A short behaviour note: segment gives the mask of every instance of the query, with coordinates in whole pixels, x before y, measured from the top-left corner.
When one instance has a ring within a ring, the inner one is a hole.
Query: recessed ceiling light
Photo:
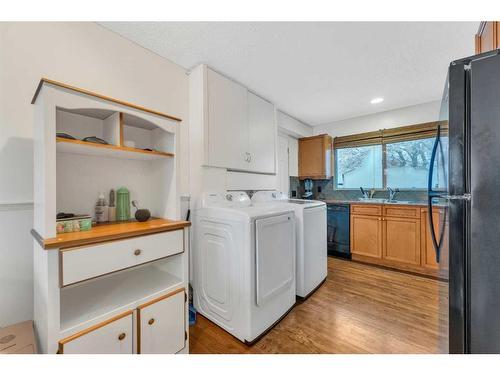
[[[372,104],[378,104],[384,101],[384,98],[380,97],[378,97],[373,99],[369,102]]]

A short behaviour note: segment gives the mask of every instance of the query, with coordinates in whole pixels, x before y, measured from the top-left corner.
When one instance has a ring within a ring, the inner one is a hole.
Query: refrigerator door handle
[[[436,262],[439,263],[440,259],[440,254],[441,246],[443,238],[443,230],[441,234],[438,242],[434,227],[433,213],[432,198],[444,197],[440,193],[433,191],[432,187],[433,179],[433,172],[436,155],[438,147],[441,141],[440,138],[440,125],[438,125],[436,138],[433,147],[430,162],[428,181],[428,220],[430,227],[431,238],[434,246],[436,258]]]
[[[460,200],[471,201],[472,197],[470,193],[466,193],[462,195],[446,195],[441,197],[443,198],[450,201],[455,200]]]

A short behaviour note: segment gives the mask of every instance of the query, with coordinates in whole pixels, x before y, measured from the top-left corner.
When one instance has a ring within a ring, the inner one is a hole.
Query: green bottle
[[[116,192],[117,197],[116,204],[116,221],[123,221],[130,220],[130,195],[129,190],[125,187],[120,187]]]

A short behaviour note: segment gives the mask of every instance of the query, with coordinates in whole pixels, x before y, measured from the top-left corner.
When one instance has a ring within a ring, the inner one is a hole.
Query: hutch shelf
[[[177,175],[175,157],[180,119],[157,111],[48,79],[41,79],[32,102],[35,106],[34,195],[35,203],[33,237],[34,255],[35,331],[40,350],[44,353],[107,353],[187,353],[189,348],[187,331],[188,313],[187,294],[188,288],[189,222],[180,219],[180,200],[177,190]],[[126,185],[131,196],[151,211],[153,218],[145,222],[128,221],[97,224],[90,231],[56,234],[56,212],[93,213],[97,194]],[[84,141],[88,136],[103,139],[105,144]]]

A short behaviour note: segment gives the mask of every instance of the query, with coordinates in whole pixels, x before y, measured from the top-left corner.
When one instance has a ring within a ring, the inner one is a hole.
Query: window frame
[[[413,140],[432,138],[436,137],[437,126],[441,126],[442,135],[448,136],[448,121],[437,121],[387,129],[339,137],[335,137],[334,141],[332,157],[334,157],[333,168],[333,184],[334,190],[354,191],[360,188],[346,188],[338,186],[337,169],[338,171],[337,156],[337,149],[344,148],[350,148],[374,145],[382,145],[382,188],[372,188],[376,191],[385,191],[387,188],[387,176],[386,172],[387,166],[387,155],[386,148],[387,144],[402,142]],[[404,188],[401,190],[410,191],[426,191],[427,187],[421,188]]]

